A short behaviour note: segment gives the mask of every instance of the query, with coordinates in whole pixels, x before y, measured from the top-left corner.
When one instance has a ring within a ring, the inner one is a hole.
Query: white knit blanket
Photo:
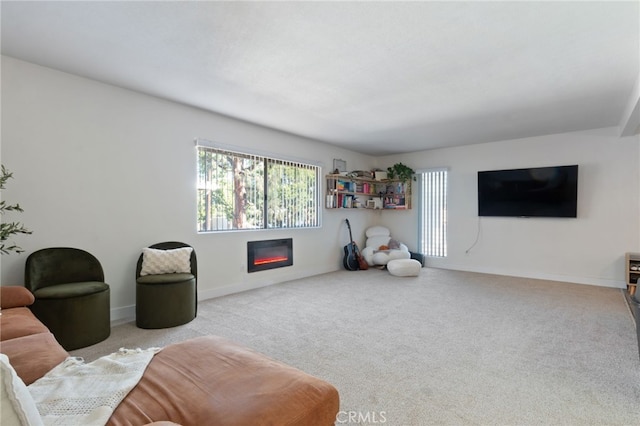
[[[141,378],[147,366],[159,348],[143,349],[121,349],[117,352],[85,365],[83,358],[68,358],[41,378],[27,386],[35,402],[44,424],[66,426],[80,425],[84,426],[105,425],[114,410]]]

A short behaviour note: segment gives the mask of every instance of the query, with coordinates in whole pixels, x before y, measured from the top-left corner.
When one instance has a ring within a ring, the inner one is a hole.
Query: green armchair
[[[38,319],[45,324],[64,348],[68,351],[92,345],[106,339],[110,334],[110,287],[104,281],[104,274],[101,264],[92,254],[80,249],[64,247],[40,249],[27,257],[25,270],[25,285],[36,297],[31,309]]]
[[[197,260],[195,252],[191,246],[180,242],[162,242],[150,246],[142,252],[138,260],[136,270],[136,324],[139,328],[150,329],[166,328],[181,325],[192,321],[197,316]],[[170,252],[176,253],[181,259],[176,260],[176,256],[171,256]],[[176,262],[180,263],[176,268]]]

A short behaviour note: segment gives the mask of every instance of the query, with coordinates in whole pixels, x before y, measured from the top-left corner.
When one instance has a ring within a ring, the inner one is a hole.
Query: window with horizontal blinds
[[[197,191],[198,209],[197,228],[199,232],[258,229],[305,228],[319,226],[320,166],[291,161],[197,145],[198,165],[198,178]]]
[[[420,233],[421,249],[424,254],[428,256],[439,257],[447,257],[447,189],[448,171],[445,169],[433,169],[421,172],[421,194]]]

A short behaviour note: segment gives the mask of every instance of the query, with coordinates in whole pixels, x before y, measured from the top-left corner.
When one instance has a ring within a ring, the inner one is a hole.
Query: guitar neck
[[[353,240],[352,233],[349,220],[347,219],[345,219],[346,222],[348,227],[350,239],[351,243],[355,242]]]

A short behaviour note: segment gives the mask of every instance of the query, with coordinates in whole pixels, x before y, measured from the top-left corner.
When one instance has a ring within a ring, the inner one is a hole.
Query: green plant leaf
[[[32,232],[19,222],[9,222],[5,223],[0,223],[0,254],[20,253],[25,251],[14,243],[5,243],[6,240],[13,235],[24,234],[31,234]],[[4,200],[0,202],[0,215],[4,215],[7,212],[23,212],[23,210],[19,204],[7,204]],[[5,184],[13,175],[2,165],[0,169],[0,189],[5,189]]]

